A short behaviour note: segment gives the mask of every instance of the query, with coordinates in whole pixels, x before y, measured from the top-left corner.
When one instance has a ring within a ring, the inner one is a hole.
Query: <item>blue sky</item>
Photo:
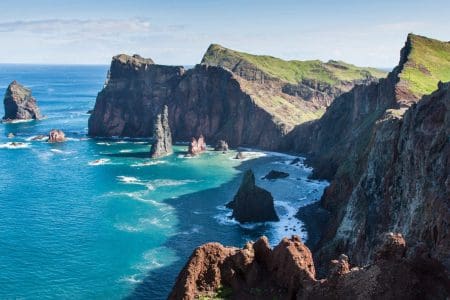
[[[0,0],[0,63],[102,64],[109,64],[111,57],[119,53],[138,53],[161,64],[197,64],[210,43],[218,43],[230,48],[258,54],[268,54],[286,59],[337,59],[365,66],[390,67],[397,64],[400,50],[409,31],[443,40],[450,40],[450,1],[391,0],[365,1],[331,1],[327,0],[303,1],[280,0],[276,1],[256,0],[233,0],[153,1],[79,0],[75,1],[59,0]]]

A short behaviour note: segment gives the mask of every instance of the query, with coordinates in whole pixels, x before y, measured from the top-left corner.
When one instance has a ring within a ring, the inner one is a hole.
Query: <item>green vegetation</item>
[[[362,68],[339,61],[330,61],[326,63],[318,60],[302,61],[295,60],[287,61],[270,56],[262,55],[254,55],[225,48],[216,44],[212,44],[208,49],[203,58],[202,63],[214,65],[220,65],[231,69],[243,60],[261,70],[265,73],[271,76],[290,83],[297,83],[304,79],[315,80],[331,84],[337,84],[341,81],[349,81],[374,77],[380,78],[385,77],[386,73],[373,68]]]
[[[405,65],[400,75],[400,78],[407,82],[411,92],[418,97],[429,94],[437,89],[437,83],[441,81],[445,82],[450,80],[450,43],[436,40],[416,35],[411,34],[407,37],[411,45],[411,51],[408,57],[408,61]]]
[[[232,295],[232,290],[230,287],[220,286],[217,291],[216,294],[212,295],[203,295],[198,297],[199,300],[224,300],[229,299]]]

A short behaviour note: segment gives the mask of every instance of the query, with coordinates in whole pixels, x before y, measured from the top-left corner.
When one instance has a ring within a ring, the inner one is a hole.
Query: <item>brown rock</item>
[[[51,143],[63,142],[66,141],[65,135],[63,131],[58,129],[52,129],[49,133],[48,138],[48,142]]]
[[[203,152],[206,151],[206,144],[203,135],[200,135],[198,139],[197,140],[194,136],[192,139],[190,144],[189,144],[187,156],[194,156],[198,155]]]

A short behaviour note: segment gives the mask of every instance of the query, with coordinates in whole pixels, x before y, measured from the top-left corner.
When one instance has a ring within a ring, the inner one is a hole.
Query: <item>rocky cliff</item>
[[[152,145],[150,151],[150,155],[152,158],[156,158],[168,155],[173,152],[172,147],[172,137],[170,128],[169,124],[168,111],[168,107],[165,105],[163,108],[162,112],[158,114],[155,120],[154,129],[154,134],[153,136],[155,140]]]
[[[205,56],[203,63],[186,72],[182,67],[161,66],[137,56],[121,55],[114,57],[105,87],[98,95],[95,107],[89,121],[89,136],[116,136],[147,137],[151,136],[152,125],[157,114],[163,105],[167,105],[169,109],[170,123],[175,140],[187,141],[193,136],[203,134],[208,141],[215,142],[222,139],[227,141],[230,146],[253,146],[269,149],[276,149],[284,136],[297,125],[321,116],[327,103],[335,96],[346,90],[339,88],[338,92],[323,87],[324,82],[311,84],[310,93],[319,92],[329,98],[325,102],[302,96],[298,93],[288,93],[282,89],[290,83],[279,74],[272,74],[269,80],[255,80],[245,72],[254,72],[268,76],[260,65],[253,65],[246,61],[234,72],[219,62],[208,59],[216,50],[210,47]],[[357,82],[376,81],[376,77],[383,74],[366,70],[360,71],[352,65],[349,72],[338,70],[348,77],[351,72],[353,80],[339,82],[339,86],[350,88]],[[338,81],[329,79],[328,83],[331,88],[337,86]],[[304,80],[313,80],[314,78],[305,77]]]
[[[441,84],[438,92],[421,98],[433,86],[437,90],[439,80],[450,80],[450,44],[410,34],[401,53],[400,63],[386,78],[367,86],[359,86],[337,98],[319,121],[299,126],[290,135],[289,148],[308,154],[316,176],[332,179],[321,200],[321,205],[332,213],[323,237],[315,253],[318,263],[323,265],[337,253],[347,252],[358,264],[370,263],[381,233],[388,231],[401,231],[411,243],[425,243],[433,257],[449,268],[449,243],[448,226],[450,203],[448,175],[449,169],[449,109],[448,84]],[[420,75],[423,80],[413,77]]]
[[[42,117],[35,98],[31,94],[31,90],[23,86],[16,81],[13,81],[8,87],[5,94],[4,99],[4,106],[5,114],[3,118],[4,121],[25,120],[37,119],[41,119]]]
[[[421,250],[408,247],[400,234],[390,234],[384,236],[383,245],[378,249],[373,263],[364,267],[353,267],[346,255],[340,255],[338,259],[332,260],[329,274],[325,279],[317,280],[311,252],[301,241],[299,237],[285,238],[273,249],[269,246],[267,238],[263,237],[253,243],[247,243],[243,249],[222,246],[218,243],[208,243],[196,249],[178,277],[169,299],[182,299],[186,300],[202,298],[253,299],[446,299],[450,292],[450,282],[444,271]]]

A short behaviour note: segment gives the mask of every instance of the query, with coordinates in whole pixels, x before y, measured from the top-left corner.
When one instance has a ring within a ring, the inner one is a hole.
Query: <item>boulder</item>
[[[281,171],[271,170],[267,175],[263,177],[263,179],[272,180],[283,178],[285,178],[289,176],[289,173],[283,172]]]
[[[280,221],[275,211],[273,198],[270,192],[255,185],[255,177],[252,170],[247,170],[244,175],[242,182],[238,191],[233,200],[226,206],[233,209],[232,217],[241,223],[250,222]]]
[[[227,142],[223,140],[219,140],[216,145],[214,149],[216,151],[220,151],[225,152],[229,150],[229,147]]]
[[[66,141],[65,135],[63,131],[58,129],[52,129],[49,133],[48,138],[48,142],[51,143],[63,142]]]
[[[245,157],[243,153],[243,152],[240,151],[236,154],[235,159],[244,159]]]
[[[30,120],[34,119],[37,120],[42,118],[40,111],[37,105],[36,100],[31,94],[31,90],[23,86],[16,81],[13,81],[8,87],[5,94],[4,99],[4,106],[5,114],[3,118],[4,121],[25,120]]]
[[[155,120],[154,129],[154,136],[155,140],[151,147],[150,154],[151,158],[156,158],[168,155],[173,152],[172,147],[172,138],[170,129],[169,125],[168,112],[168,107],[164,106],[162,113],[158,114]]]

